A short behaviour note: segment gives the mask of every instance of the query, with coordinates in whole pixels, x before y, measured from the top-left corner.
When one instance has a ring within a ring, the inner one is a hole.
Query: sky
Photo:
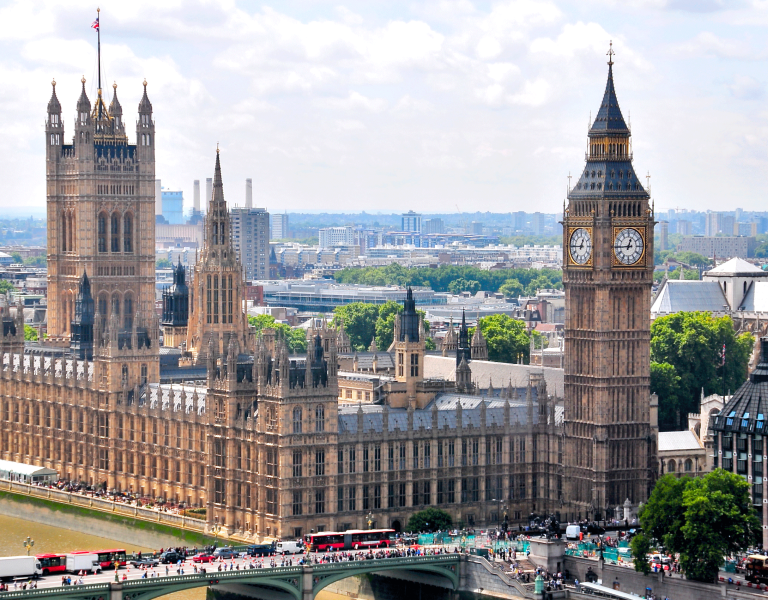
[[[583,169],[589,121],[598,110],[605,86],[609,41],[615,52],[614,79],[623,115],[631,122],[635,170],[649,178],[656,209],[768,210],[764,177],[768,172],[768,68],[768,0],[515,0],[507,1],[437,0],[425,2],[289,0],[270,2],[184,0],[101,0],[102,81],[108,101],[115,81],[132,143],[144,77],[156,122],[157,175],[165,187],[183,190],[187,207],[191,207],[193,180],[212,176],[217,143],[220,147],[225,195],[230,205],[244,205],[245,178],[253,178],[254,205],[273,211],[463,212],[561,211],[570,175]],[[71,139],[82,76],[92,103],[96,95],[96,2],[38,0],[0,1],[0,194],[0,214],[40,212],[45,207],[45,117],[53,78],[62,107],[66,141]]]

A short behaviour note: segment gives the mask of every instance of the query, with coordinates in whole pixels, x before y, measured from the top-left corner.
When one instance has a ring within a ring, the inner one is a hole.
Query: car
[[[211,554],[203,552],[196,555],[191,559],[195,563],[210,563],[214,561],[215,557]]]
[[[274,544],[258,544],[256,545],[252,545],[248,547],[247,552],[248,555],[253,557],[258,556],[269,556],[275,553],[275,548]]]
[[[159,555],[158,559],[161,564],[174,564],[183,559],[182,555],[174,551],[167,551]]]
[[[130,564],[136,568],[145,567],[156,567],[159,563],[158,559],[151,557],[144,557],[136,559],[130,561]]]
[[[213,552],[214,559],[220,559],[227,560],[238,557],[238,553],[233,550],[234,549],[228,548],[218,548]]]

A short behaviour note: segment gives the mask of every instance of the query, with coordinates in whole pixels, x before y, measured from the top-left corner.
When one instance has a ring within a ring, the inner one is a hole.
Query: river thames
[[[124,548],[129,555],[139,551],[145,552],[155,550],[150,548],[53,526],[25,520],[0,514],[0,556],[22,555],[26,553],[23,542],[29,536],[35,542],[30,554],[57,553],[64,553],[79,550],[91,550]],[[163,600],[206,600],[206,588],[196,588],[163,596]],[[347,597],[324,591],[317,594],[317,600],[336,600]]]

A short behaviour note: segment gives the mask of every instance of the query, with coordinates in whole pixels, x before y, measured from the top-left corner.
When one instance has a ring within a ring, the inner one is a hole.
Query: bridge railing
[[[433,555],[375,559],[369,560],[362,560],[321,563],[312,564],[313,570],[323,571],[324,570],[334,570],[344,565],[348,565],[351,567],[359,566],[363,564],[367,566],[387,566],[392,567],[400,565],[406,565],[422,563],[458,562],[461,558],[460,554],[437,554]]]
[[[64,592],[77,592],[79,596],[83,592],[98,594],[103,594],[104,600],[109,599],[110,583],[101,583],[99,584],[91,584],[55,587],[7,592],[2,592],[2,598],[26,598],[38,596],[43,596],[58,595]]]
[[[22,483],[3,479],[0,483],[0,488],[22,494],[46,499],[61,503],[84,507],[94,510],[111,513],[174,526],[180,528],[204,533],[206,528],[205,521],[184,516],[126,504],[104,499],[56,489]]]

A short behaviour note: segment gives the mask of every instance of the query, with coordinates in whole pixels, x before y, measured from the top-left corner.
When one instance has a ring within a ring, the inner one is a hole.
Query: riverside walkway
[[[244,566],[239,570],[217,571],[179,575],[172,575],[143,578],[144,571],[132,569],[126,580],[118,582],[109,581],[109,577],[114,578],[114,571],[108,571],[100,575],[88,576],[88,583],[77,585],[61,585],[61,576],[52,575],[42,580],[39,588],[4,592],[0,592],[0,599],[42,600],[47,598],[59,600],[150,600],[174,592],[192,588],[223,584],[247,584],[264,590],[277,589],[287,593],[296,600],[313,600],[318,592],[334,582],[353,576],[386,571],[407,571],[424,573],[441,580],[443,585],[454,590],[459,590],[462,557],[458,554],[438,554],[434,555],[360,560],[260,568],[248,568]],[[155,570],[163,571],[164,567]]]

